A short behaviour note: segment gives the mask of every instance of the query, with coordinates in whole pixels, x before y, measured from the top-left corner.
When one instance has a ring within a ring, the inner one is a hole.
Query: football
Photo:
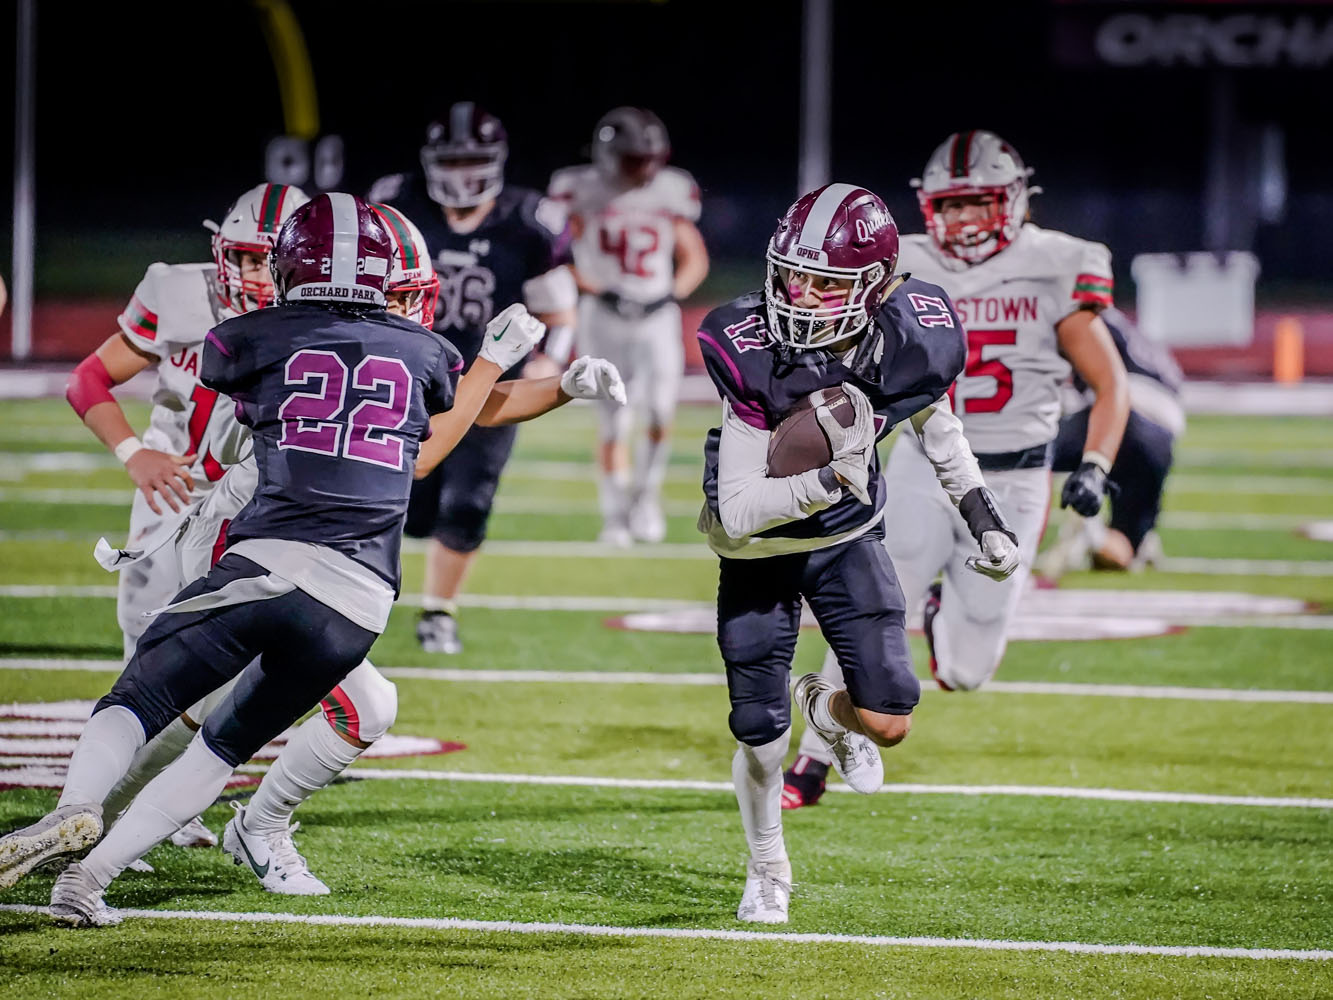
[[[847,395],[839,386],[815,391],[798,402],[783,418],[771,435],[767,454],[768,476],[776,478],[792,476],[825,466],[832,460],[832,448],[816,416],[815,405],[817,401],[825,402],[840,425],[848,428],[854,422],[855,412]]]

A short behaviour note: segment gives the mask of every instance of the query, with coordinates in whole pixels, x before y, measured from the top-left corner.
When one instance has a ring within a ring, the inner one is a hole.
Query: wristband
[[[1017,544],[1017,537],[1005,520],[996,503],[990,490],[984,486],[972,489],[959,501],[958,510],[967,524],[971,534],[979,545],[985,532],[994,530],[1004,534]]]
[[[1113,463],[1106,456],[1099,452],[1092,450],[1088,450],[1083,453],[1081,460],[1084,463],[1089,463],[1098,467],[1104,474],[1109,476]]]
[[[113,450],[115,457],[124,464],[135,454],[144,448],[142,442],[135,436],[131,435],[117,444]]]

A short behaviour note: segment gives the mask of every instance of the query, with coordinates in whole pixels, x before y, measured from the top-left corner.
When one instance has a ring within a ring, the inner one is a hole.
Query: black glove
[[[1072,507],[1075,512],[1084,517],[1093,517],[1099,513],[1107,490],[1107,482],[1106,473],[1095,463],[1085,460],[1066,480],[1061,493],[1061,508]]]

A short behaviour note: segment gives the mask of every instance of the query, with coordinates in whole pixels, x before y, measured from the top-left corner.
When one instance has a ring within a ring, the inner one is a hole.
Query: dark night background
[[[347,4],[293,1],[314,64],[322,130],[346,139],[345,188],[360,192],[379,174],[414,165],[425,122],[455,99],[476,99],[502,118],[511,133],[510,182],[543,187],[552,169],[581,160],[597,116],[615,104],[634,103],[655,109],[669,125],[676,163],[694,172],[706,196],[701,227],[718,264],[714,283],[748,282],[776,217],[796,195],[801,12],[800,2],[488,2]],[[1203,193],[1216,69],[1081,69],[1061,64],[1053,43],[1059,20],[1090,6],[1066,2],[992,3],[971,11],[940,3],[835,3],[833,151],[834,177],[866,185],[884,196],[905,230],[920,226],[914,197],[907,185],[936,144],[957,128],[985,127],[1003,134],[1036,169],[1035,221],[1111,244],[1123,297],[1129,295],[1128,261],[1138,251],[1203,249]],[[262,179],[264,146],[284,129],[277,80],[255,8],[239,0],[200,4],[155,2],[38,7],[37,206],[39,295],[124,297],[153,255],[173,260],[204,259],[208,245],[198,220],[217,215],[236,194]],[[1263,262],[1260,296],[1317,297],[1330,259],[1319,234],[1333,230],[1333,178],[1328,171],[1326,109],[1333,75],[1326,69],[1229,70],[1238,126],[1277,125],[1284,133],[1289,191],[1284,219],[1258,228],[1253,247]],[[13,53],[14,22],[8,8],[0,46]],[[0,128],[13,137],[12,108],[6,104]],[[6,226],[0,264],[8,275],[9,234]],[[1,166],[7,199],[12,155]],[[1326,7],[1297,5],[1323,18]]]

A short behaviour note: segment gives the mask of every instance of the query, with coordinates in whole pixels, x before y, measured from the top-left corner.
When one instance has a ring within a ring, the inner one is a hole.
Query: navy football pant
[[[854,540],[811,552],[755,559],[721,559],[718,599],[718,642],[725,663],[731,706],[729,725],[737,740],[756,747],[778,738],[790,726],[789,674],[799,631],[802,596],[808,602],[824,636],[838,657],[853,705],[870,711],[898,715],[910,714],[919,700],[920,686],[912,667],[906,630],[904,598],[884,545],[882,528],[877,527]]]
[[[497,427],[472,426],[448,456],[425,478],[413,483],[405,529],[407,535],[418,538],[433,537],[450,550],[467,553],[476,550],[484,540],[497,486],[516,440],[517,426],[509,425]]]
[[[1110,499],[1110,526],[1124,534],[1136,551],[1146,535],[1153,529],[1159,516],[1165,481],[1173,461],[1173,437],[1165,428],[1131,410],[1120,448],[1108,478],[1119,490]],[[1080,462],[1086,438],[1089,411],[1085,409],[1062,419],[1053,452],[1053,471],[1073,472]]]
[[[363,660],[377,637],[298,589],[278,597],[200,611],[159,614],[140,639],[131,659],[110,692],[98,702],[95,712],[117,704],[130,709],[140,721],[149,740],[188,707],[244,670],[235,688],[207,718],[202,733],[210,749],[229,764],[237,767],[314,706]],[[177,600],[216,590],[236,579],[267,575],[266,569],[238,555],[225,555],[207,575],[180,592]],[[259,662],[245,669],[257,656]]]

